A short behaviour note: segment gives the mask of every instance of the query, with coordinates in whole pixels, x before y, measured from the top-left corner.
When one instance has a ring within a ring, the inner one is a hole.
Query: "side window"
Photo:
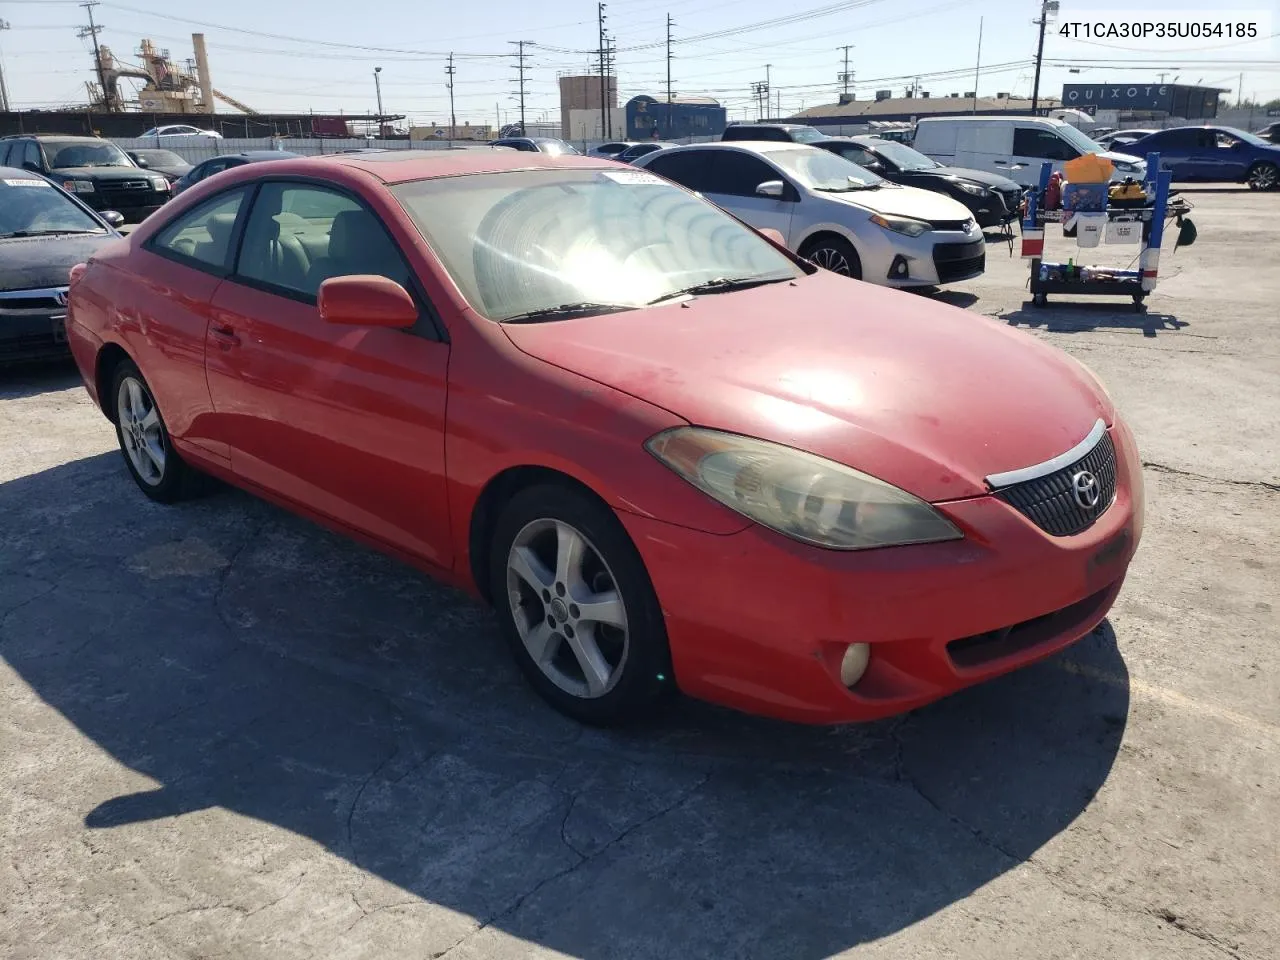
[[[1053,160],[1067,160],[1074,159],[1080,154],[1053,131],[1028,128],[1015,128],[1013,148],[1013,155]]]
[[[850,146],[841,146],[836,152],[845,158],[859,165],[864,166],[870,162],[876,161],[877,157],[869,151],[855,145]]]
[[[377,216],[345,193],[310,184],[269,182],[262,185],[247,223],[235,275],[308,299],[314,299],[323,280],[360,273],[384,276],[411,290],[409,268]]]
[[[44,169],[44,164],[42,154],[38,142],[34,140],[26,141],[22,159],[23,164],[31,164],[33,169]]]
[[[160,230],[148,244],[148,248],[159,254],[184,260],[199,268],[212,268],[213,272],[224,274],[227,270],[232,240],[238,215],[247,193],[247,188],[240,188],[233,191],[216,196],[176,219]]]
[[[10,147],[10,143],[2,141],[0,141],[0,166],[7,166],[7,157]]]
[[[711,150],[670,150],[662,153],[646,164],[646,169],[694,191],[704,191],[709,189],[709,171]]]
[[[711,193],[745,197],[757,197],[756,188],[765,181],[783,180],[784,178],[765,162],[754,156],[741,152],[725,150],[717,151],[711,166],[710,184],[706,190]]]

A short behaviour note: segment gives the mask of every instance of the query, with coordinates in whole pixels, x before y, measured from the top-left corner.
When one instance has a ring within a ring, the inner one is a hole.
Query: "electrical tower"
[[[607,18],[605,11],[607,4],[600,1],[597,6],[599,43],[598,52],[598,64],[600,79],[601,121],[600,134],[602,138],[606,138],[606,131],[609,115],[607,93],[607,88],[605,22]]]
[[[525,109],[525,102],[527,78],[524,48],[527,42],[522,40],[509,42],[517,46],[517,56],[518,74],[517,78],[518,86],[518,95],[520,115],[520,136],[526,136]]]
[[[95,23],[93,15],[93,8],[98,5],[98,0],[89,0],[80,4],[87,12],[89,22],[88,26],[81,28],[77,34],[78,38],[92,38],[94,49],[95,67],[99,81],[103,106],[106,111],[111,111],[115,109],[115,104],[107,89],[105,75],[102,64],[101,54],[98,37],[102,27]]]
[[[672,29],[674,22],[670,14],[668,14],[666,24],[666,95],[667,107],[666,114],[667,124],[666,139],[670,139],[672,135],[672,78],[671,74],[672,60]]]
[[[845,45],[840,48],[843,52],[843,70],[838,75],[838,80],[841,85],[843,95],[847,98],[850,92],[850,87],[854,78],[854,73],[849,70],[849,52],[853,45]]]
[[[456,135],[456,118],[454,102],[454,82],[453,78],[456,71],[453,63],[454,57],[452,52],[448,55],[447,64],[445,70],[450,103],[450,131],[449,140],[451,143]],[[499,136],[501,132],[495,131]]]

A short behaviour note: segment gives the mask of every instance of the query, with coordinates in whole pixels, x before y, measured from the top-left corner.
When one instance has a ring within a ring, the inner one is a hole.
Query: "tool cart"
[[[1038,186],[1028,190],[1021,221],[1022,258],[1030,261],[1030,289],[1035,307],[1047,306],[1049,295],[1095,296],[1099,295],[1131,297],[1135,310],[1145,310],[1144,299],[1155,288],[1166,220],[1176,219],[1180,228],[1191,205],[1181,198],[1170,204],[1171,172],[1160,170],[1158,153],[1147,155],[1147,180],[1139,187],[1135,183],[1129,200],[1112,200],[1110,183],[1074,185],[1098,194],[1082,209],[1046,209],[1045,199],[1049,191],[1052,163],[1043,164]],[[1074,256],[1065,263],[1055,263],[1044,260],[1045,226],[1050,223],[1062,223],[1074,227],[1075,244],[1081,249],[1095,248],[1104,237],[1108,244],[1138,244],[1138,270],[1076,265]]]

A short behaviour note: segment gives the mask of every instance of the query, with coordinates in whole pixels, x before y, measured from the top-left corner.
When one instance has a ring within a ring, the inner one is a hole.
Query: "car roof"
[[[39,134],[16,134],[7,136],[3,139],[15,139],[19,138],[43,140],[53,139],[90,142],[102,142],[105,138],[73,134],[53,134],[41,133]]]
[[[743,150],[760,154],[796,151],[815,149],[812,144],[801,144],[788,141],[768,141],[736,140],[734,141],[717,141],[674,146],[673,149],[681,149]]]
[[[779,123],[739,123],[730,125],[735,128],[762,128],[788,130],[799,129],[811,127],[807,124]]]
[[[221,154],[207,159],[211,161],[238,158],[247,158],[251,160],[269,160],[302,158],[304,155],[286,151],[268,150],[255,150],[236,153]]]
[[[283,160],[285,174],[312,175],[321,167],[335,167],[355,169],[371,175],[386,184],[391,184],[454,176],[556,168],[579,169],[618,170],[616,161],[579,155],[555,155],[497,149],[456,151],[428,149],[406,149],[377,154],[336,154],[309,157],[291,156]]]

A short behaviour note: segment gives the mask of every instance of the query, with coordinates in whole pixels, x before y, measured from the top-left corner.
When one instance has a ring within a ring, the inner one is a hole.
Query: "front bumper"
[[[0,365],[14,364],[64,358],[70,355],[65,327],[66,311],[65,300],[67,287],[34,290],[0,291]]]
[[[824,724],[863,721],[907,711],[1044,657],[1074,642],[1102,621],[1118,593],[1142,533],[1143,486],[1136,446],[1126,426],[1117,419],[1110,432],[1118,454],[1116,499],[1091,527],[1074,537],[1051,537],[1006,503],[990,495],[937,505],[966,533],[963,541],[847,553],[811,548],[754,525],[732,536],[710,535],[628,514],[620,515],[644,559],[664,612],[676,680],[684,693],[738,709],[792,721]],[[839,680],[840,659],[851,641],[871,644],[870,667],[851,692]]]
[[[863,239],[871,254],[859,252],[863,262],[863,279],[878,284],[900,288],[930,286],[970,279],[982,274],[985,268],[985,242],[980,231],[971,234],[958,230],[932,230],[918,237],[893,234],[874,225],[867,226],[881,235]],[[905,276],[899,273],[895,265],[905,260],[907,271]],[[961,247],[972,248],[959,257],[955,256]]]

